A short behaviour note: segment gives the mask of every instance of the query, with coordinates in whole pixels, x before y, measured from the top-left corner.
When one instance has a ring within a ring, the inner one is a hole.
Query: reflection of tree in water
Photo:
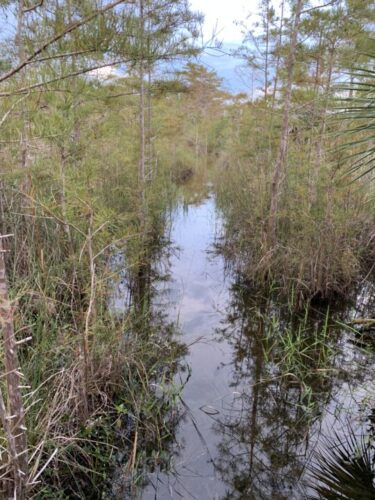
[[[156,234],[142,249],[142,259],[137,263],[127,267],[127,273],[123,275],[129,294],[129,307],[122,313],[129,315],[129,330],[125,332],[122,347],[128,354],[127,375],[121,382],[125,387],[129,399],[119,406],[119,441],[118,466],[113,474],[111,488],[114,498],[135,498],[138,494],[135,488],[135,478],[140,484],[153,471],[167,469],[172,455],[171,447],[181,415],[178,405],[178,396],[180,389],[174,382],[174,376],[181,368],[181,359],[186,353],[186,346],[176,339],[176,325],[169,320],[167,314],[154,304],[157,293],[157,284],[166,279],[168,267],[169,251],[168,241]]]
[[[308,409],[304,404],[306,389],[291,376],[284,376],[278,369],[278,365],[284,354],[281,346],[274,342],[271,354],[266,334],[267,320],[274,313],[271,302],[256,305],[250,303],[248,298],[234,291],[231,309],[227,317],[227,325],[217,333],[233,345],[234,358],[233,362],[234,372],[233,386],[236,392],[230,405],[224,409],[224,413],[214,424],[216,432],[220,435],[219,456],[214,464],[228,486],[226,498],[267,499],[280,499],[301,498],[294,489],[304,471],[309,445],[309,428],[318,417],[330,391],[330,384],[324,374],[320,375],[311,371],[317,358],[309,356],[305,382],[311,389]]]

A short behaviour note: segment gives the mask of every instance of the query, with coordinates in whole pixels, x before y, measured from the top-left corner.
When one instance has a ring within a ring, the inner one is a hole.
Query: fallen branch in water
[[[375,319],[373,318],[358,318],[360,319],[355,319],[350,322],[349,321],[349,325],[375,325]]]

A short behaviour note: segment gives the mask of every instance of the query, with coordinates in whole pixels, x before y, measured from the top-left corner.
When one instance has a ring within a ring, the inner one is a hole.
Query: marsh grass
[[[267,234],[270,200],[270,189],[278,135],[278,115],[275,116],[260,103],[255,103],[242,110],[241,115],[236,115],[234,109],[223,148],[230,158],[229,162],[219,158],[216,166],[215,185],[219,207],[223,214],[225,234],[224,250],[228,258],[232,257],[235,267],[254,288],[266,295],[271,285],[278,288],[281,300],[287,301],[292,291],[295,295],[295,304],[301,310],[309,300],[320,300],[347,299],[355,287],[370,271],[374,257],[372,241],[374,232],[373,206],[371,185],[364,179],[355,184],[340,169],[342,159],[337,150],[341,140],[334,132],[335,124],[329,124],[329,132],[324,139],[325,159],[314,179],[315,151],[311,149],[316,140],[316,131],[307,121],[296,121],[296,131],[289,136],[289,152],[277,220],[277,238],[275,244],[270,245]]]
[[[50,194],[54,187],[40,183],[31,195],[20,192],[10,183],[2,192],[3,232],[12,230],[13,237],[6,256],[10,295],[15,308],[14,324],[18,341],[26,340],[19,347],[19,356],[25,383],[23,395],[26,412],[30,474],[27,487],[30,498],[100,498],[104,491],[109,491],[110,475],[118,465],[127,470],[131,489],[140,478],[145,463],[153,457],[157,462],[171,439],[177,418],[177,398],[171,381],[183,348],[175,338],[175,329],[164,318],[155,315],[150,304],[155,278],[150,261],[159,258],[165,226],[166,209],[172,198],[168,187],[162,197],[149,190],[149,226],[152,230],[141,242],[134,212],[123,206],[129,212],[126,217],[114,216],[124,202],[113,196],[111,206],[101,206],[107,194],[101,190],[91,202],[72,196],[72,205],[63,219],[60,205]],[[112,288],[119,270],[109,266],[110,254],[114,247],[126,255],[129,285],[132,291],[132,307],[121,315],[113,314],[109,307]],[[2,455],[1,464],[7,481],[9,465],[6,439],[1,431],[0,442]],[[142,294],[137,292],[142,278]],[[163,386],[161,393],[156,390],[156,386]]]
[[[307,410],[312,410],[314,405],[313,398],[314,387],[318,378],[321,384],[323,377],[330,377],[333,364],[333,360],[336,353],[332,340],[330,312],[328,308],[324,315],[314,320],[310,309],[307,305],[303,315],[289,311],[285,314],[272,314],[264,319],[265,325],[265,336],[264,353],[266,362],[274,366],[274,376],[280,378],[288,385],[295,385],[301,391],[300,404]]]

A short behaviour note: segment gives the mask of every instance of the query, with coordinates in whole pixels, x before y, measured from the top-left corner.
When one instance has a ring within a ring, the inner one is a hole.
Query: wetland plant
[[[315,492],[307,498],[314,500],[373,500],[375,496],[375,460],[373,435],[357,437],[350,427],[348,432],[344,437],[334,433],[333,437],[325,440],[324,446],[316,455],[316,462],[310,466],[310,476],[309,486]]]

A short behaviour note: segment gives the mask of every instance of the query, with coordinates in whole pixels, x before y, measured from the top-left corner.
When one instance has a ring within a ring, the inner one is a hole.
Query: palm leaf
[[[318,453],[316,459],[316,463],[310,466],[310,477],[309,486],[315,491],[315,495],[307,496],[311,500],[321,499],[330,500],[371,500],[375,499],[374,472],[374,453],[373,446],[369,444],[363,436],[358,439],[352,429],[349,429],[348,435],[344,438],[335,433],[333,439],[326,439],[324,450]]]
[[[356,156],[356,162],[352,163],[348,173],[355,174],[358,179],[372,172],[375,168],[375,71],[369,67],[359,67],[354,69],[350,74],[352,82],[339,87],[338,91],[348,91],[350,96],[339,98],[339,105],[335,107],[336,113],[335,118],[341,121],[349,121],[350,125],[345,129],[341,131],[341,135],[348,135],[353,137],[353,140],[345,142],[339,149],[342,150],[355,150],[346,157],[346,161]],[[374,62],[374,54],[366,54],[370,59],[370,67]]]

